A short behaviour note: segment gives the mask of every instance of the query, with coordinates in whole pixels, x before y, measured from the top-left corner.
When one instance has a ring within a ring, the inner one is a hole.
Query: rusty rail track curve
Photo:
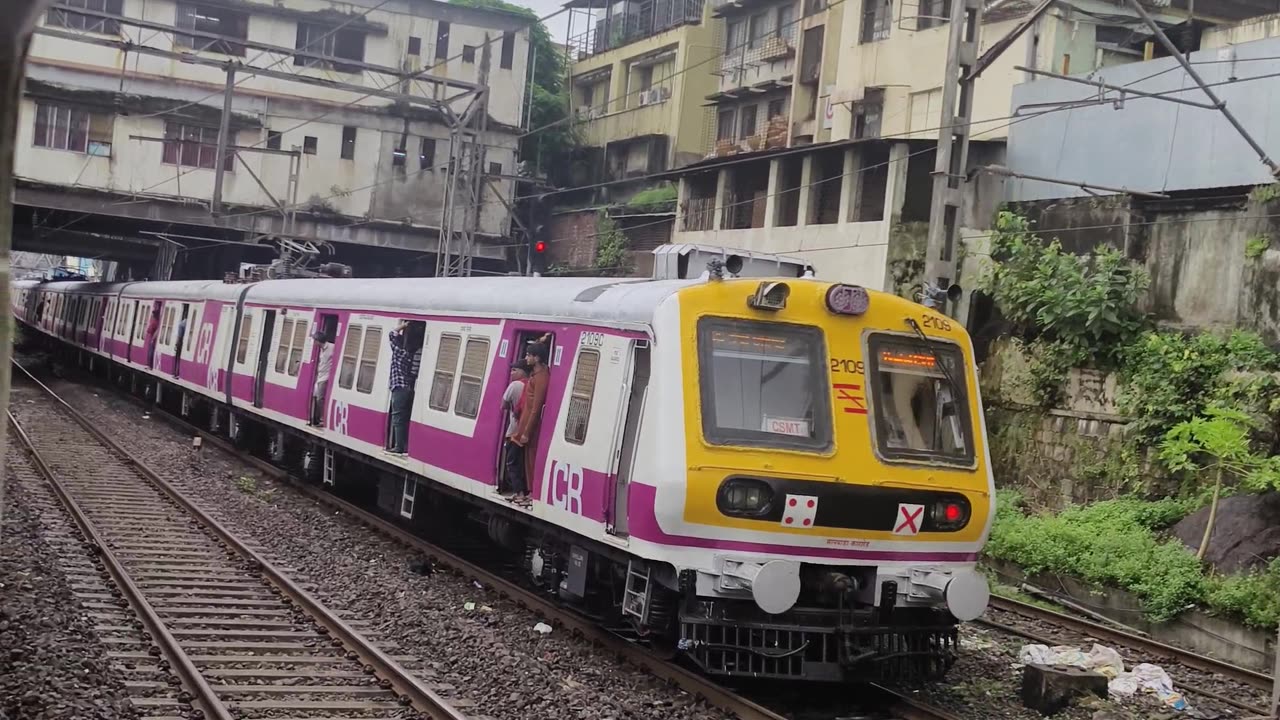
[[[578,615],[499,575],[409,532],[390,521],[297,478],[286,470],[236,447],[229,442],[181,418],[110,386],[120,396],[152,412],[174,427],[202,438],[202,443],[253,467],[308,497],[348,516],[466,578],[480,583],[520,606],[545,617],[548,622],[612,654],[633,666],[670,683],[718,708],[743,720],[788,720],[785,716],[687,669]],[[867,684],[864,689],[881,698],[888,712],[899,720],[962,720],[957,716],[879,684]]]
[[[251,547],[229,531],[15,362],[15,366],[53,402],[55,416],[72,420],[40,429],[24,427],[10,411],[7,418],[27,456],[76,524],[148,634],[125,642],[144,651],[133,656],[160,656],[186,691],[180,700],[200,711],[192,716],[220,720],[277,716],[282,712],[367,718],[374,712],[393,719],[420,715],[435,720],[467,720],[458,710]],[[171,699],[142,698],[140,710],[176,711]]]

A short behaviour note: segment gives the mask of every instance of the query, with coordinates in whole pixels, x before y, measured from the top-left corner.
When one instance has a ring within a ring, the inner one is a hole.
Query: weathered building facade
[[[197,273],[197,256],[280,237],[323,244],[340,260],[382,272],[432,270],[443,227],[455,240],[464,231],[476,258],[502,261],[501,238],[507,235],[528,71],[529,21],[521,16],[426,0],[331,2],[324,0],[76,0],[55,5],[43,18],[33,41],[20,117],[16,159],[19,236],[71,248],[94,244],[84,236],[115,236],[102,242],[137,245],[139,258],[168,246],[178,267]],[[164,253],[149,275],[165,275]]]

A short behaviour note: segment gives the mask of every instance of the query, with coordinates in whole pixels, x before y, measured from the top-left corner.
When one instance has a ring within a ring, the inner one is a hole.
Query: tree
[[[455,4],[475,8],[502,11],[522,16],[531,20],[530,37],[533,65],[533,86],[530,90],[530,133],[521,139],[520,156],[527,166],[531,174],[550,178],[553,185],[566,178],[570,165],[568,158],[577,144],[577,134],[569,118],[567,90],[564,83],[565,58],[563,48],[555,42],[546,27],[531,9],[499,0],[451,0]]]
[[[1161,446],[1160,456],[1172,470],[1195,472],[1211,471],[1215,474],[1211,502],[1205,530],[1197,554],[1198,559],[1204,559],[1214,526],[1223,483],[1227,476],[1240,479],[1242,487],[1255,492],[1270,489],[1280,488],[1280,457],[1259,455],[1250,448],[1250,432],[1259,424],[1252,418],[1241,411],[1219,407],[1209,407],[1205,414],[1177,424],[1167,432]]]

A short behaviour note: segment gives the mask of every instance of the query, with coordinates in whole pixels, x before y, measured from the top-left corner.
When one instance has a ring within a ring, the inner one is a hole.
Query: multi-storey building
[[[825,5],[817,0],[729,0],[713,10],[723,25],[719,91],[712,96],[703,160],[682,168],[674,242],[716,245],[800,256],[815,265],[820,276],[857,283],[873,288],[909,292],[922,269],[949,33],[949,0],[842,0]],[[1152,35],[1126,5],[1102,0],[1055,3],[985,69],[975,87],[970,167],[1001,163],[1008,129],[1015,122],[1035,122],[1035,112],[1010,107],[1013,85],[1034,77],[1018,67],[1062,73],[1087,73],[1097,67],[1141,60]],[[1037,3],[997,3],[985,14],[980,41],[984,52],[1022,23]],[[964,228],[984,228],[1002,193],[999,180],[983,182],[961,220]],[[1167,5],[1152,10],[1162,22],[1184,21],[1186,12]]]
[[[17,236],[84,247],[86,237],[112,235],[154,254],[156,247],[178,247],[179,273],[221,272],[243,244],[274,237],[328,243],[338,259],[370,272],[433,270],[442,227],[474,239],[476,262],[503,260],[516,158],[528,72],[529,20],[522,16],[427,0],[329,2],[318,0],[63,0],[46,13],[33,41],[17,140]],[[146,274],[166,276],[165,262]],[[219,163],[219,141],[229,148]]]

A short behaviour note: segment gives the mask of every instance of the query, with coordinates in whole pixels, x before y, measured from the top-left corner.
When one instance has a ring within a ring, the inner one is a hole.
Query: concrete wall
[[[1257,203],[1237,195],[1220,201],[1139,203],[1127,198],[1070,199],[1024,203],[1018,206],[1046,236],[1061,239],[1066,250],[1083,254],[1104,243],[1143,263],[1151,277],[1151,286],[1143,301],[1144,307],[1164,326],[1201,330],[1246,329],[1258,332],[1270,344],[1280,343],[1280,219],[1276,203]],[[1245,250],[1252,239],[1265,240],[1270,244],[1255,257],[1248,257]]]
[[[179,107],[188,124],[216,128],[225,76],[220,69],[37,35],[33,43],[25,99],[21,102],[15,169],[20,180],[142,196],[211,200],[215,171],[164,164],[162,143],[137,139],[163,137],[170,111]],[[317,153],[302,155],[297,197],[300,204],[347,217],[389,220],[423,228],[438,227],[449,153],[448,128],[439,117],[419,107],[409,111],[392,108],[390,99],[373,97],[360,99],[361,92],[244,75],[232,99],[234,143],[244,146],[265,146],[268,130],[283,132],[281,148],[302,147],[307,136],[316,139]],[[396,67],[431,67],[438,22],[451,22],[449,53],[461,53],[464,44],[482,45],[486,32],[492,39],[490,80],[492,129],[485,137],[488,163],[499,163],[504,174],[516,173],[516,136],[521,122],[528,54],[528,31],[523,20],[507,14],[476,11],[427,0],[403,0],[386,4],[363,19],[371,29],[365,40],[365,62]],[[36,146],[33,141],[37,101],[88,107],[113,119],[110,158]],[[224,178],[224,200],[232,206],[272,208],[271,196],[288,203],[289,158],[246,151],[240,154],[265,186],[265,191],[239,162]],[[326,1],[292,0],[253,11],[248,20],[248,39],[294,48],[298,23],[323,17],[336,24],[351,18]],[[389,76],[296,66],[291,58],[247,48],[244,60],[258,67],[272,66],[298,75],[335,80],[374,89],[392,82]],[[124,0],[124,16],[173,25],[177,4],[166,0]],[[491,197],[482,208],[481,232],[495,236],[506,235],[511,220],[504,205]],[[477,80],[480,53],[473,64],[455,59],[431,72],[470,81]],[[511,70],[500,68],[501,36],[505,29],[516,32]],[[356,127],[355,158],[341,158],[343,126]],[[423,81],[406,86],[407,93],[422,96],[446,92],[445,86]],[[173,50],[172,34],[143,31],[148,45]],[[423,137],[435,140],[435,160],[421,164],[418,151]],[[393,151],[407,133],[405,167],[394,167]],[[420,56],[406,55],[410,36],[422,39]],[[117,116],[116,95],[123,87],[126,109]],[[497,181],[503,195],[509,198],[513,191],[510,181]],[[343,4],[344,12],[358,15],[365,8]],[[124,26],[124,34],[136,39],[139,30]],[[198,55],[225,58],[209,50]]]

